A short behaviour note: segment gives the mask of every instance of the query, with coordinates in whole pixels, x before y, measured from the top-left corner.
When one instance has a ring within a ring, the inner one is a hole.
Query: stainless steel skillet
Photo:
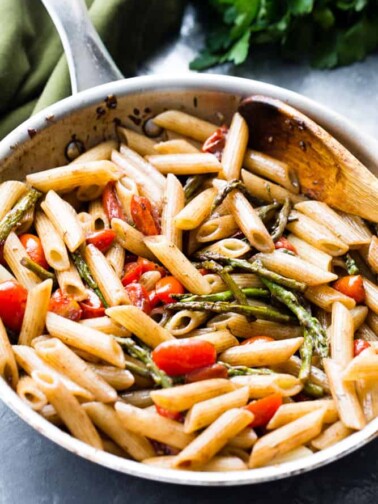
[[[71,21],[75,23],[68,33],[67,41],[79,43],[78,50],[73,52],[71,59],[77,75],[72,87],[78,93],[50,107],[22,124],[0,143],[0,179],[18,178],[23,179],[27,173],[67,163],[65,148],[73,139],[82,142],[87,149],[105,138],[115,137],[115,122],[119,120],[135,128],[137,122],[140,128],[147,119],[166,108],[178,108],[216,122],[220,112],[228,121],[241,98],[254,94],[262,94],[283,100],[308,115],[330,132],[348,148],[367,166],[373,171],[378,168],[378,149],[376,143],[343,118],[308,99],[284,89],[259,82],[231,77],[208,75],[187,75],[183,77],[165,78],[158,76],[141,77],[113,82],[121,76],[105,55],[106,64],[102,65],[103,47],[96,45],[94,31],[83,21],[82,0],[64,1],[64,12],[71,12]],[[329,463],[362,446],[378,435],[378,419],[372,422],[362,431],[354,434],[335,446],[308,458],[280,465],[248,471],[231,473],[201,473],[153,468],[133,461],[122,459],[90,447],[75,439],[49,423],[26,406],[1,378],[0,381],[0,397],[17,415],[43,435],[74,453],[94,462],[121,472],[154,480],[183,484],[216,486],[250,484],[282,478],[301,473]],[[62,2],[56,1],[57,6],[61,8]],[[91,85],[96,87],[84,90]]]

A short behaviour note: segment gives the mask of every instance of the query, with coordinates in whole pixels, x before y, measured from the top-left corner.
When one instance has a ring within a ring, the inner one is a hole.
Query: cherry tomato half
[[[277,410],[282,404],[282,397],[280,394],[276,393],[257,400],[250,403],[244,408],[254,414],[254,420],[249,426],[253,428],[263,426],[267,424],[275,414]]]
[[[157,216],[157,212],[153,208],[151,203],[148,198],[140,196],[134,195],[133,194],[130,205],[131,215],[135,225],[140,232],[147,236],[160,234],[160,227]]]
[[[247,345],[264,342],[270,342],[275,341],[274,338],[267,336],[255,336],[247,339],[242,342],[241,345]]]
[[[202,147],[202,152],[207,152],[215,155],[220,162],[222,154],[225,145],[228,129],[226,126],[222,126],[216,130],[211,136],[207,138]]]
[[[122,279],[122,283],[125,287],[126,286],[131,283],[139,281],[139,279],[143,272],[143,266],[141,263],[135,262],[130,262],[125,265],[124,274],[123,278]]]
[[[161,266],[152,261],[149,260],[142,257],[138,257],[137,263],[142,265],[142,273],[143,273],[151,271],[158,271],[161,275],[162,277],[166,275],[166,270]]]
[[[105,229],[100,231],[94,232],[90,234],[86,237],[86,244],[92,244],[103,253],[107,252],[111,246],[115,238],[116,234],[113,230],[109,229]]]
[[[117,218],[125,221],[125,216],[121,205],[118,199],[115,188],[115,182],[108,182],[103,192],[102,197],[102,203],[104,210],[108,217],[110,222],[113,218]]]
[[[155,405],[156,410],[158,414],[164,417],[177,421],[181,421],[183,420],[183,416],[181,412],[168,410],[168,409]]]
[[[0,283],[0,317],[6,327],[13,331],[18,332],[21,328],[26,306],[27,296],[27,290],[20,284],[14,280],[8,280]]]
[[[340,278],[333,284],[333,288],[346,295],[354,299],[358,303],[363,303],[365,300],[365,291],[363,283],[362,275],[351,275]]]
[[[148,314],[151,312],[151,306],[148,292],[141,284],[137,283],[131,283],[125,287],[125,288],[130,299],[131,304],[137,307],[144,312]]]
[[[356,357],[366,349],[371,347],[371,346],[369,342],[362,339],[355,339],[354,342],[354,356]]]
[[[196,369],[185,375],[185,383],[191,383],[205,380],[209,379],[220,378],[228,378],[228,373],[227,369],[224,365],[217,363],[215,364],[197,369]]]
[[[187,341],[183,340],[174,340],[163,342],[154,349],[152,353],[152,358],[157,366],[169,375],[174,376],[183,375],[189,373],[193,370],[214,364],[216,360],[216,351],[214,345],[204,340],[188,339]]]
[[[27,253],[30,259],[45,269],[49,269],[49,264],[47,263],[40,239],[38,236],[31,234],[22,234],[19,238]]]
[[[282,236],[283,237],[279,238],[275,244],[275,249],[285,249],[290,251],[294,253],[295,254],[297,254],[297,252],[295,248],[290,242],[289,240]]]
[[[101,300],[95,292],[90,289],[87,289],[88,297],[86,300],[79,302],[80,307],[82,310],[82,314],[81,319],[87,319],[101,317],[105,315],[105,308]]]
[[[78,302],[71,297],[64,294],[61,289],[57,289],[51,297],[49,304],[49,310],[61,316],[69,319],[75,321],[79,321],[82,315],[82,310]]]
[[[175,277],[171,276],[167,276],[157,281],[155,286],[156,296],[165,304],[175,302],[175,299],[170,296],[173,294],[182,294],[185,292],[185,288],[183,286]]]

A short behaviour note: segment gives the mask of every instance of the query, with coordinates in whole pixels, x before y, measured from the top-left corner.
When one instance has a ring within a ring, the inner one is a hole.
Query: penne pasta
[[[332,306],[336,303],[344,305],[346,309],[350,310],[354,308],[356,304],[353,298],[345,295],[333,288],[328,285],[323,284],[307,288],[304,295],[311,302],[317,306],[328,312],[332,311]]]
[[[154,123],[162,128],[173,131],[181,135],[191,138],[200,142],[203,142],[217,130],[217,126],[201,119],[177,110],[168,110],[159,114],[152,119]]]
[[[348,436],[353,433],[353,430],[345,426],[342,421],[337,421],[327,428],[321,434],[311,441],[311,446],[317,450],[322,450],[327,448],[333,445],[342,440]]]
[[[268,202],[278,201],[280,203],[284,203],[287,198],[294,204],[307,199],[304,196],[295,194],[280,186],[251,173],[243,169],[241,171],[241,178],[251,195],[263,201]]]
[[[287,373],[297,376],[300,370],[301,364],[300,358],[294,355],[286,362],[275,366],[275,370],[280,372]],[[328,379],[325,373],[320,369],[313,365],[312,364],[310,375],[310,381],[315,384],[323,388],[325,392],[330,393],[330,389]]]
[[[331,354],[332,360],[339,364],[343,368],[345,368],[353,358],[354,350],[353,344],[354,334],[354,325],[352,316],[347,308],[341,303],[335,302],[332,307],[332,324],[330,329],[331,339]]]
[[[45,325],[45,320],[49,305],[53,282],[49,279],[39,284],[30,290],[29,289],[25,312],[18,341],[18,344],[23,345],[30,345],[32,340],[43,333]]]
[[[39,284],[41,280],[37,275],[21,264],[22,259],[29,257],[18,236],[12,231],[5,240],[3,252],[4,258],[11,271],[21,285],[22,284],[26,289],[32,289]]]
[[[343,381],[370,380],[377,379],[378,373],[378,356],[373,348],[368,348],[352,359],[348,363],[342,375]]]
[[[111,366],[104,365],[98,364],[89,364],[89,368],[91,369],[101,378],[117,391],[122,390],[120,391],[130,388],[135,382],[134,376],[126,369],[122,369]]]
[[[163,208],[161,220],[161,231],[164,236],[181,250],[183,247],[183,231],[175,225],[175,217],[183,210],[185,203],[185,196],[183,188],[180,182],[174,174],[168,174],[167,177],[166,185],[163,203]]]
[[[221,353],[232,347],[236,347],[239,343],[238,341],[229,330],[225,329],[221,330],[211,331],[198,335],[190,337],[198,340],[207,341],[214,345],[217,353]]]
[[[77,301],[82,301],[88,298],[88,294],[85,286],[73,262],[70,259],[69,264],[69,268],[61,271],[57,271],[56,276],[57,281],[61,290],[66,296],[71,297]]]
[[[69,164],[75,164],[91,162],[96,161],[109,160],[111,155],[112,150],[117,148],[118,144],[115,140],[108,140],[102,142],[98,144],[81,154]]]
[[[124,144],[121,144],[120,149],[120,153],[144,176],[151,182],[159,188],[159,192],[165,191],[164,190],[166,182],[166,178],[151,164],[144,158],[137,153],[133,150]]]
[[[298,237],[293,234],[289,234],[288,239],[290,243],[294,246],[299,257],[323,270],[327,271],[331,271],[332,265],[332,256],[319,249],[307,242]]]
[[[117,127],[117,132],[121,137],[123,141],[128,147],[142,156],[144,156],[155,153],[155,148],[156,144],[155,141],[130,129],[123,127]]]
[[[134,195],[139,195],[139,191],[136,182],[132,178],[128,177],[123,177],[118,181],[116,182],[115,187],[117,197],[128,220],[132,221],[131,206],[131,202]]]
[[[216,188],[210,188],[201,192],[188,203],[186,205],[182,210],[177,213],[173,221],[174,225],[179,229],[184,230],[191,230],[196,228],[209,216],[216,192]]]
[[[243,256],[247,254],[251,249],[249,245],[242,240],[234,238],[225,238],[201,250],[201,253],[206,253],[208,252],[220,254],[223,256],[233,258],[238,258]]]
[[[249,390],[250,398],[262,398],[274,393],[279,393],[284,397],[288,397],[296,395],[302,390],[303,386],[299,379],[288,374],[273,374],[269,375],[256,375],[236,376],[231,378],[231,382],[239,387],[249,386]]]
[[[44,212],[40,211],[36,212],[35,223],[34,223],[47,261],[50,267],[57,271],[62,271],[69,268],[69,258],[65,244],[61,236],[55,228]]]
[[[16,391],[21,398],[29,407],[35,411],[41,411],[47,404],[47,400],[46,396],[40,388],[38,388],[37,384],[31,377],[27,376],[23,376],[18,382]]]
[[[113,269],[117,277],[121,278],[123,274],[124,267],[126,254],[124,249],[118,242],[114,242],[105,255],[107,261]]]
[[[203,153],[186,153],[184,154],[177,154],[155,155],[147,156],[148,161],[162,174],[172,173],[176,175],[195,175],[209,173],[214,173],[214,174],[222,172],[222,166],[213,154]]]
[[[227,472],[234,471],[247,470],[247,466],[239,457],[233,456],[214,456],[209,462],[202,465],[201,470],[205,472]],[[160,456],[143,460],[144,464],[157,467],[174,469],[173,464],[175,460],[175,456]]]
[[[114,218],[111,223],[112,227],[116,234],[116,238],[119,244],[128,251],[135,255],[143,257],[147,259],[154,260],[155,256],[144,243],[144,235],[139,231],[124,221],[120,219]]]
[[[222,155],[221,162],[224,171],[225,177],[228,180],[239,179],[242,165],[246,151],[249,135],[248,126],[244,118],[239,113],[235,113],[232,120],[229,130],[227,134],[226,140]]]
[[[211,241],[220,240],[224,238],[227,238],[236,233],[239,228],[233,216],[229,215],[223,215],[215,218],[211,218],[202,224],[197,231],[196,238],[199,243],[203,243]]]
[[[129,337],[131,333],[126,329],[114,321],[110,317],[105,316],[89,319],[80,320],[80,324],[84,325],[102,332],[106,334],[110,334],[115,336],[124,337]]]
[[[26,192],[27,190],[25,183],[17,181],[12,180],[8,181],[5,181],[0,184],[0,222]]]
[[[208,317],[207,313],[187,310],[180,310],[172,315],[172,316],[165,325],[165,329],[166,329],[175,337],[181,337],[186,335],[195,329],[203,323]]]
[[[14,353],[11,345],[5,328],[0,317],[0,376],[2,376],[6,382],[10,384],[13,389],[15,389],[19,380],[19,375],[16,361]]]
[[[374,283],[369,280],[365,278],[363,280],[363,285],[365,292],[365,298],[366,296],[365,302],[368,308],[375,313],[378,314],[378,288]]]
[[[293,421],[307,414],[320,409],[324,409],[325,413],[324,414],[323,422],[327,424],[335,422],[338,420],[338,412],[334,401],[329,399],[320,399],[318,400],[297,402],[282,404],[278,409],[267,425],[267,429],[270,430],[276,429]]]
[[[11,280],[15,281],[15,277],[2,265],[0,263],[0,283],[3,282],[10,280]]]
[[[89,213],[92,219],[94,230],[95,231],[101,230],[109,228],[109,220],[104,208],[100,199],[96,199],[91,201],[89,205],[88,213]]]
[[[153,152],[149,152],[148,154],[168,154],[191,153],[197,153],[200,151],[196,147],[186,140],[177,138],[178,139],[173,139],[157,143],[154,145]]]

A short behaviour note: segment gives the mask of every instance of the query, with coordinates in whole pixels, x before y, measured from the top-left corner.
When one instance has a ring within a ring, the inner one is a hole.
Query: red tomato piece
[[[193,370],[214,364],[216,360],[216,351],[214,345],[206,341],[191,339],[186,340],[173,340],[162,343],[155,348],[152,353],[152,358],[157,366],[169,375],[174,376],[183,375],[189,373]]]
[[[82,310],[82,314],[81,319],[87,319],[101,317],[105,315],[105,308],[101,300],[95,292],[87,288],[88,299],[80,302],[79,304]]]
[[[220,378],[228,378],[228,373],[227,369],[224,365],[217,363],[201,368],[193,370],[193,371],[185,375],[185,383],[191,383],[205,380],[209,379]]]
[[[333,288],[346,295],[354,299],[358,303],[363,303],[365,300],[365,290],[363,284],[362,275],[351,275],[340,278],[333,284]]]
[[[267,424],[274,415],[279,407],[282,405],[282,396],[277,393],[270,395],[252,402],[248,404],[245,408],[249,411],[255,415],[253,422],[248,426],[253,428],[263,426]]]
[[[49,269],[49,264],[47,263],[40,239],[38,236],[31,234],[22,234],[19,238],[27,253],[30,259],[45,269]]]
[[[282,236],[275,244],[275,249],[285,249],[290,251],[294,253],[295,254],[297,254],[297,252],[295,248],[290,242],[289,240]]]
[[[109,229],[105,229],[100,231],[94,232],[90,234],[86,237],[86,244],[93,244],[97,248],[103,253],[107,252],[113,243],[116,236],[116,234],[113,230]]]
[[[242,342],[241,345],[246,345],[263,342],[270,342],[275,341],[274,338],[267,336],[255,336],[247,339]]]
[[[140,263],[136,262],[132,262],[125,265],[124,275],[122,279],[122,283],[125,287],[131,283],[139,281],[139,279],[143,272],[143,265]]]
[[[151,305],[151,309],[155,308],[160,302],[160,300],[158,296],[157,295],[155,290],[151,290],[153,291],[148,292],[150,304]]]
[[[115,182],[108,182],[103,192],[102,197],[102,204],[106,214],[107,214],[109,221],[110,221],[114,218],[125,220],[125,216],[121,205],[118,199],[115,188]]]
[[[158,271],[161,275],[162,277],[166,275],[166,270],[161,266],[147,259],[140,257],[139,257],[137,261],[138,263],[142,265],[142,273],[144,273],[150,271]]]
[[[183,420],[183,416],[181,412],[168,410],[168,409],[155,405],[156,410],[158,414],[164,417],[177,421],[181,421]]]
[[[125,287],[126,290],[130,299],[131,304],[132,304],[140,309],[144,312],[148,314],[151,312],[151,306],[148,292],[141,284],[137,283],[131,283]]]
[[[133,195],[131,201],[130,207],[131,215],[135,225],[140,232],[147,236],[156,235],[160,234],[160,226],[156,214],[149,199],[141,196]]]
[[[222,126],[216,130],[211,136],[207,138],[202,147],[202,152],[207,152],[215,155],[220,162],[222,154],[225,145],[228,129],[226,126]]]
[[[49,304],[49,310],[61,316],[69,319],[75,321],[80,321],[82,314],[82,310],[78,302],[71,297],[64,294],[61,289],[57,289],[51,297]]]
[[[185,288],[183,286],[175,277],[171,276],[166,276],[158,281],[155,286],[156,294],[160,301],[166,304],[170,303],[175,302],[175,299],[170,296],[173,294],[182,294],[185,292]]]
[[[361,353],[366,349],[371,347],[370,343],[369,342],[362,339],[355,339],[354,342],[354,357],[358,356]]]
[[[23,286],[14,280],[8,280],[0,283],[0,317],[7,328],[16,332],[20,331],[24,316],[28,292]]]

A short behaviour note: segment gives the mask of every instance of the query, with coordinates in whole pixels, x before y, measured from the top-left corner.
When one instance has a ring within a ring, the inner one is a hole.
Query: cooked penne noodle
[[[221,353],[232,347],[236,347],[239,343],[238,341],[229,330],[225,329],[221,330],[212,331],[201,334],[200,335],[192,336],[193,338],[198,340],[207,341],[214,345],[217,353]]]
[[[240,173],[248,142],[249,136],[248,126],[244,118],[239,113],[235,113],[232,120],[229,130],[227,134],[226,140],[222,155],[221,162],[224,172],[226,180],[239,179],[240,177]]]
[[[116,194],[124,212],[127,218],[132,222],[131,206],[131,202],[134,195],[139,195],[138,188],[136,182],[132,179],[128,177],[124,177],[117,181],[115,185]]]
[[[331,334],[330,343],[332,360],[339,364],[343,368],[345,368],[353,358],[354,350],[353,344],[354,334],[354,324],[352,316],[347,308],[341,302],[335,302],[332,306],[332,321],[330,333]]]
[[[117,393],[111,386],[89,367],[85,361],[79,357],[61,341],[55,338],[51,338],[50,340],[37,343],[34,347],[38,355],[55,369],[65,375],[78,384],[92,393],[96,400],[103,402],[115,402],[117,398]]]
[[[157,271],[147,271],[140,276],[139,283],[148,291],[152,291],[155,287],[156,284],[162,277],[161,273]]]
[[[161,173],[164,174],[172,173],[176,175],[192,175],[210,173],[214,173],[214,174],[222,172],[222,166],[213,154],[203,153],[186,153],[184,154],[177,154],[155,155],[147,156],[148,161]]]
[[[155,453],[154,449],[150,442],[143,436],[130,431],[124,427],[120,418],[113,408],[100,402],[93,402],[89,403],[86,403],[83,407],[94,424],[103,432],[108,436],[119,446],[136,460],[140,461],[146,458],[153,456]]]
[[[134,376],[126,369],[121,369],[111,366],[96,364],[89,364],[89,367],[100,377],[112,387],[116,390],[123,390],[127,389],[133,385],[135,381]]]
[[[313,451],[305,446],[299,446],[299,447],[289,451],[289,452],[276,456],[270,461],[269,465],[276,465],[301,459],[312,455]]]
[[[77,218],[86,236],[89,234],[93,233],[95,230],[95,228],[92,216],[87,212],[80,212],[77,214]]]
[[[154,260],[155,256],[143,242],[144,236],[142,233],[129,224],[124,221],[120,219],[114,218],[111,223],[112,229],[116,232],[117,240],[121,245],[124,248],[133,254],[152,260]]]
[[[125,250],[118,242],[114,242],[110,248],[105,255],[107,261],[113,269],[117,277],[122,277],[124,268],[125,260],[126,255]]]
[[[337,421],[330,426],[326,429],[318,436],[311,441],[311,447],[312,447],[318,450],[322,450],[327,448],[333,445],[347,437],[354,432],[353,430],[345,426],[342,421]]]
[[[43,192],[55,191],[59,192],[72,190],[79,186],[97,185],[104,186],[107,182],[119,179],[120,174],[115,164],[107,160],[101,160],[99,161],[92,161],[80,163],[75,162],[69,165],[59,167],[30,174],[26,176],[26,180],[30,185]]]
[[[310,379],[311,382],[323,388],[325,392],[330,393],[330,389],[328,379],[325,373],[320,369],[313,365],[311,366]],[[300,358],[296,356],[292,356],[287,362],[275,366],[275,369],[281,372],[291,374],[297,376],[300,370],[301,364]]]
[[[182,230],[191,230],[197,228],[209,215],[211,210],[212,204],[217,192],[215,188],[210,188],[201,192],[196,196],[180,211],[176,215],[173,222],[176,227]]]
[[[26,307],[20,333],[19,335],[18,344],[23,345],[30,345],[32,340],[43,333],[45,325],[45,318],[48,310],[53,283],[51,279],[49,279],[37,285],[28,292]]]
[[[323,270],[294,255],[286,254],[279,250],[276,250],[269,254],[259,254],[254,257],[262,262],[263,265],[270,270],[285,276],[305,283],[309,286],[313,286],[327,283],[337,279],[337,275],[333,273]]]
[[[368,314],[368,308],[365,306],[356,306],[350,310],[350,312],[352,316],[354,328],[354,331],[357,331],[365,321],[366,318]]]
[[[154,144],[154,151],[147,154],[164,154],[192,153],[196,153],[200,151],[197,148],[185,139],[172,139],[170,140],[161,142]]]
[[[166,236],[168,240],[172,242],[182,251],[182,240],[183,234],[181,229],[175,226],[175,217],[183,210],[185,203],[185,196],[183,188],[180,182],[174,174],[168,174],[167,176],[161,221],[161,233]]]
[[[332,256],[322,251],[315,247],[298,237],[293,234],[289,234],[288,239],[290,243],[294,246],[298,255],[304,260],[326,271],[331,271],[332,265]]]
[[[378,335],[378,314],[377,314],[372,311],[368,311],[367,317],[366,320],[367,324],[372,331],[377,335]]]
[[[250,194],[263,201],[268,202],[278,201],[280,203],[284,203],[287,198],[294,204],[307,199],[304,196],[295,194],[280,186],[251,173],[243,169],[241,171],[241,177]]]
[[[328,312],[332,311],[332,307],[335,303],[339,303],[344,305],[346,309],[350,310],[354,308],[356,304],[353,298],[345,295],[333,288],[328,285],[316,285],[318,286],[308,287],[304,294],[307,299],[314,304],[319,307]]]
[[[367,424],[360,404],[357,395],[354,383],[343,381],[342,374],[343,369],[341,365],[331,359],[324,359],[323,362],[324,366],[330,385],[331,392],[337,408],[338,409],[339,417],[346,427],[357,430],[361,429]]]
[[[190,443],[194,439],[194,435],[185,433],[182,424],[153,412],[127,404],[118,401],[115,405],[116,412],[120,419],[123,426],[127,429],[136,434],[167,444],[176,448],[182,449]]]
[[[254,445],[258,438],[255,432],[251,427],[247,427],[231,440],[227,446],[236,448],[245,449],[250,449]]]
[[[368,348],[362,352],[357,356],[350,360],[344,371],[342,375],[343,380],[346,381],[366,380],[376,379],[378,375],[378,356],[373,348]]]
[[[233,216],[229,215],[225,215],[214,218],[212,218],[201,225],[197,231],[196,238],[198,242],[203,243],[211,241],[220,240],[224,238],[227,238],[234,234],[239,229],[237,224]]]
[[[12,347],[17,363],[27,374],[31,375],[33,371],[41,371],[51,373],[64,383],[67,389],[81,401],[89,401],[94,399],[92,393],[80,386],[67,377],[61,374],[49,365],[38,356],[34,349],[28,346],[20,345],[13,345]]]
[[[231,381],[220,378],[218,379],[210,379],[183,385],[168,389],[158,390],[151,391],[151,396],[155,404],[160,407],[173,411],[184,411],[190,408],[195,404],[229,392],[234,390],[237,388]]]
[[[376,342],[378,341],[378,337],[376,333],[366,324],[363,323],[356,332],[355,337],[359,339],[362,339],[369,342]]]
[[[337,236],[324,225],[312,219],[303,213],[295,210],[290,213],[290,215],[294,221],[288,223],[287,228],[292,233],[307,242],[324,252],[332,256],[337,256],[344,255],[348,250],[348,245],[337,237]]]
[[[55,409],[51,404],[47,404],[47,405],[43,407],[40,411],[41,416],[51,423],[55,425],[60,426],[63,424],[62,420],[57,413]]]
[[[363,245],[369,243],[369,241],[366,237],[362,238],[360,234],[355,232],[354,228],[344,221],[342,217],[338,214],[325,203],[320,201],[316,201],[315,200],[298,203],[294,206],[298,211],[306,215],[313,220],[326,227],[343,242],[350,248],[359,248]]]
[[[2,376],[7,383],[11,385],[14,390],[17,385],[19,379],[19,375],[16,361],[13,349],[11,345],[5,328],[0,317],[0,376]]]
[[[102,193],[104,189],[104,185],[91,184],[93,185],[81,186],[79,187],[76,193],[76,198],[80,201],[90,201],[94,200],[99,197]]]
[[[52,405],[71,433],[74,437],[98,449],[102,449],[102,443],[100,437],[88,416],[83,408],[79,403],[75,397],[55,375],[47,371],[32,371],[32,377]]]
[[[202,471],[207,472],[227,472],[234,471],[247,470],[247,465],[239,457],[235,456],[214,456],[209,462],[204,464],[201,468]],[[175,456],[160,456],[143,460],[144,464],[157,467],[174,469],[173,464],[176,458]]]
[[[376,378],[370,378],[368,379],[358,380],[356,387],[358,396],[361,403],[366,420],[369,422],[374,419],[378,416],[378,386]]]
[[[188,433],[194,432],[207,426],[214,422],[217,418],[225,412],[233,408],[238,408],[246,405],[248,401],[249,395],[248,387],[244,387],[214,398],[199,402],[193,405],[186,415],[184,425],[184,431]]]
[[[4,266],[0,264],[0,283],[3,282],[10,280],[15,280],[15,278]]]
[[[174,276],[191,292],[195,294],[209,294],[211,291],[211,287],[200,273],[179,249],[163,235],[157,236],[144,237],[144,243],[159,260],[170,272]]]
[[[107,316],[106,316],[96,318],[80,320],[80,324],[84,325],[102,332],[106,334],[110,334],[115,336],[124,337],[129,337],[131,333],[126,329],[117,323]]]
[[[313,411],[286,425],[260,438],[253,447],[251,457],[249,463],[250,468],[260,467],[269,463],[276,457],[284,454],[307,443],[311,440],[319,435],[322,427],[325,413],[323,408],[318,411]]]
[[[285,188],[289,191],[296,194],[299,193],[299,183],[294,172],[290,169],[288,164],[280,161],[263,153],[248,149],[246,152],[243,162],[243,166],[256,175],[270,180]]]
[[[275,393],[279,393],[284,397],[288,397],[296,395],[302,390],[303,386],[299,379],[288,374],[273,374],[271,375],[254,375],[238,376],[231,378],[231,382],[237,386],[240,387],[248,386],[250,397],[255,399],[265,397],[268,395]]]
[[[117,127],[117,133],[123,138],[124,142],[128,147],[142,156],[144,156],[155,153],[155,141],[130,129],[123,127]]]
[[[34,224],[41,242],[47,262],[54,270],[61,271],[69,268],[69,258],[65,244],[61,236],[44,212],[40,211],[36,213]]]
[[[365,243],[369,243],[372,236],[372,234],[368,227],[362,218],[356,215],[349,214],[339,211],[337,212],[339,215],[348,226],[354,230],[354,233],[358,235],[361,242],[365,241]]]
[[[22,265],[21,262],[23,258],[28,257],[28,255],[18,236],[13,232],[11,232],[5,241],[3,250],[4,258],[11,271],[21,285],[22,284],[26,289],[32,289],[41,282],[40,278],[31,271]]]
[[[62,341],[67,345],[87,352],[117,367],[123,368],[125,364],[124,354],[119,344],[107,335],[99,331],[60,316],[52,312],[48,312],[46,319],[46,326],[50,335],[54,336]]]
[[[364,259],[373,271],[374,273],[378,273],[378,240],[377,236],[373,236],[370,242],[370,244],[360,248],[359,252],[360,252]]]
[[[121,144],[120,149],[120,153],[144,176],[155,185],[158,187],[160,192],[164,191],[166,180],[165,176],[151,164],[144,158],[124,144]]]
[[[226,257],[234,258],[238,258],[243,256],[249,252],[251,248],[248,244],[243,241],[239,239],[233,238],[226,238],[217,242],[201,250],[201,252],[210,252],[220,254]]]
[[[70,251],[73,252],[85,241],[85,236],[83,230],[77,217],[77,214],[72,206],[61,198],[58,194],[53,191],[49,191],[41,205],[42,208],[60,236],[63,240]]]
[[[73,160],[70,164],[81,163],[85,163],[94,161],[109,160],[111,155],[112,150],[118,148],[118,143],[114,140],[108,140],[100,143],[91,148],[83,153]]]
[[[242,345],[230,348],[222,353],[219,358],[222,361],[234,366],[245,366],[250,367],[269,366],[281,363],[286,361],[299,349],[303,342],[303,337],[288,339],[270,342],[261,341],[252,345]]]
[[[20,198],[26,193],[27,189],[25,183],[17,181],[12,180],[8,181],[5,181],[0,184],[0,221],[4,218],[6,214],[10,211]]]
[[[109,228],[109,220],[107,215],[104,209],[101,199],[95,199],[89,203],[89,208],[88,212],[92,218],[94,229],[96,231],[105,229]]]
[[[43,407],[47,405],[47,399],[45,395],[32,378],[28,376],[24,376],[20,378],[17,384],[17,393],[21,398],[29,407],[35,411],[40,411]]]
[[[114,306],[129,303],[129,298],[119,278],[112,267],[108,262],[104,255],[93,245],[90,244],[85,247],[84,256],[86,262],[100,290],[109,306]]]
[[[378,314],[378,288],[374,283],[369,280],[365,278],[363,280],[363,285],[365,292],[365,303],[367,307],[375,313]]]
[[[238,434],[253,420],[253,416],[249,411],[241,409],[233,408],[224,413],[204,431],[200,434],[185,448],[179,454],[173,464],[174,467],[186,469],[197,468],[201,467],[207,462],[228,443],[228,441]]]
[[[174,338],[169,331],[162,327],[136,306],[129,305],[125,306],[119,306],[106,309],[106,314],[113,320],[134,334],[148,346],[154,348],[164,341],[168,341]]]
[[[175,337],[179,337],[184,336],[198,327],[209,317],[206,313],[187,310],[180,310],[172,315],[172,316],[165,325],[165,329],[166,329]]]
[[[323,422],[328,424],[338,421],[338,412],[334,401],[329,399],[319,399],[321,400],[306,401],[289,403],[281,405],[276,412],[267,425],[267,430],[273,430],[289,423],[309,413],[323,408],[325,411]]]
[[[173,131],[181,135],[189,137],[200,142],[203,142],[218,129],[218,126],[183,112],[175,110],[168,110],[159,114],[152,119],[154,123],[162,128]]]
[[[56,278],[60,288],[65,295],[71,297],[77,301],[82,301],[88,298],[88,294],[85,286],[73,262],[70,259],[69,269],[61,271],[57,271]]]

